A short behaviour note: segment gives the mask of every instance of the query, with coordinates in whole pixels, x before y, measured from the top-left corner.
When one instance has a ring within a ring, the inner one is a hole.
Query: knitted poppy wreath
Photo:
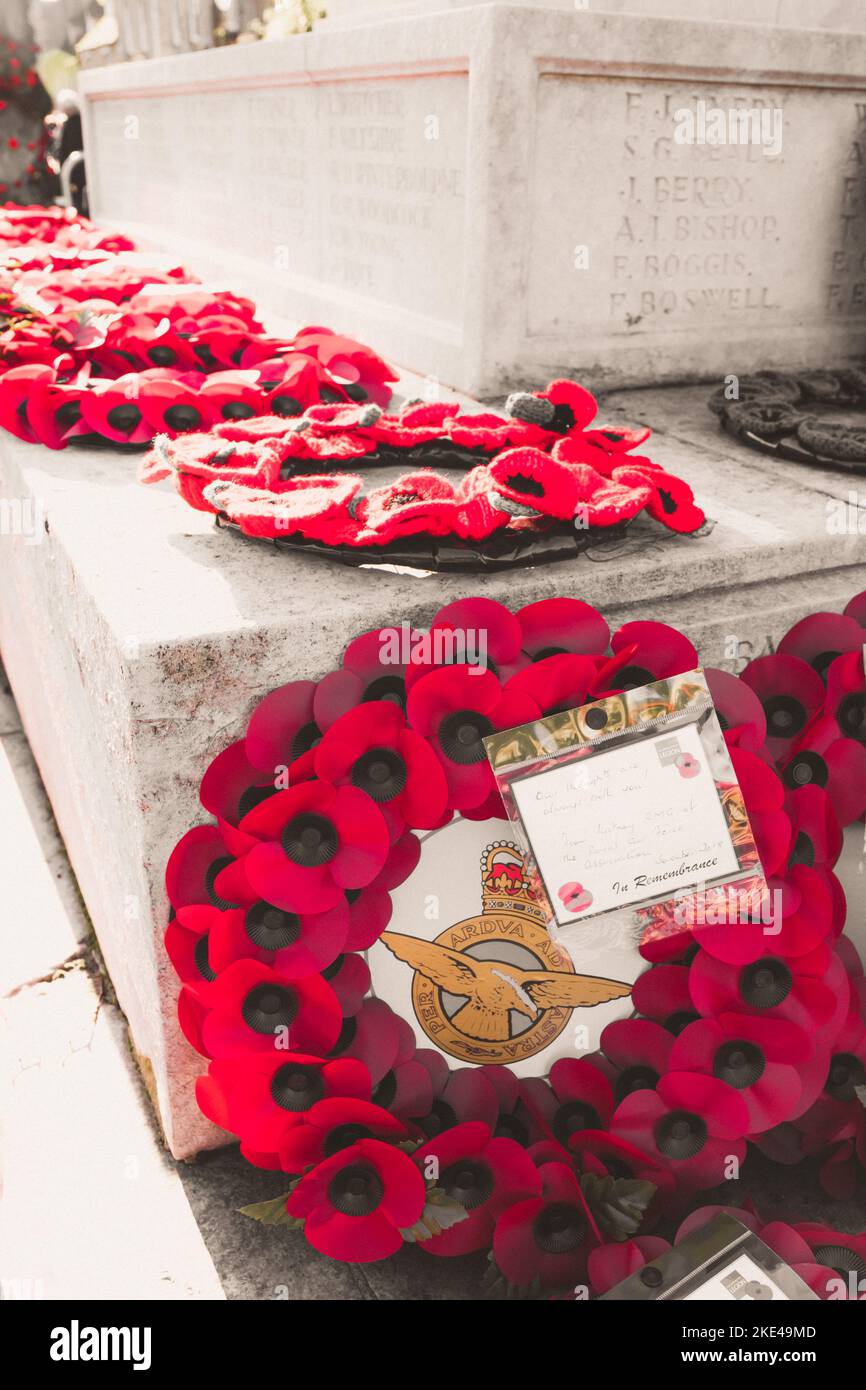
[[[499,918],[521,912],[523,944],[549,936],[531,925],[532,909],[481,739],[493,731],[695,668],[699,657],[687,637],[660,622],[629,622],[614,633],[591,606],[569,597],[534,602],[515,613],[484,597],[451,602],[395,653],[392,629],[368,632],[349,642],[339,667],[320,680],[292,680],[255,705],[243,736],[219,753],[202,777],[200,802],[212,819],[187,831],[171,854],[165,878],[171,910],[165,945],[180,979],[179,1018],[185,1037],[207,1063],[195,1090],[204,1116],[236,1136],[249,1163],[284,1173],[273,1200],[244,1209],[252,1217],[298,1230],[313,1248],[335,1259],[362,1262],[387,1258],[409,1241],[440,1257],[489,1251],[488,1288],[512,1296],[572,1296],[577,1285],[599,1294],[661,1252],[701,1193],[729,1178],[753,1145],[783,1163],[818,1158],[825,1189],[844,1197],[865,1180],[866,1115],[857,1094],[866,1077],[866,992],[858,952],[844,934],[846,898],[835,872],[845,826],[866,810],[866,593],[840,614],[818,613],[793,626],[774,653],[751,662],[740,676],[706,671],[767,880],[782,902],[780,931],[769,936],[756,926],[679,925],[647,915],[630,1000],[583,1055],[569,1039],[544,1078],[517,1064],[451,1067],[438,1021],[462,1002],[430,982],[402,1013],[390,1005],[370,972],[414,924],[401,893],[441,891],[457,870],[451,857],[442,876],[424,884],[427,839],[456,832],[483,836],[484,891]],[[762,1224],[750,1209],[746,1220],[826,1298],[834,1271],[862,1268],[865,1240],[814,1227]],[[464,935],[482,915],[446,932],[452,965],[473,966]],[[487,665],[450,664],[446,652],[470,652],[480,630],[485,634]],[[558,1010],[542,996],[528,1013],[554,1023]]]
[[[396,414],[384,414],[376,405],[312,406],[293,418],[221,423],[207,433],[157,439],[139,474],[145,484],[171,476],[185,501],[252,537],[322,551],[353,564],[375,557],[443,568],[464,566],[472,560],[493,565],[564,558],[599,535],[618,530],[643,511],[670,531],[691,535],[706,523],[688,485],[645,456],[631,453],[651,432],[593,425],[598,405],[590,393],[576,383],[560,379],[538,393],[515,393],[507,399],[504,415],[463,412],[458,404],[411,402]],[[385,469],[392,475],[378,487],[370,480]],[[460,473],[454,481],[440,470]]]
[[[735,398],[726,386],[716,391],[708,402],[723,428],[751,447],[801,464],[837,468],[860,474],[866,473],[866,422],[854,425],[829,418],[833,411],[863,411],[866,406],[866,371],[861,366],[839,369],[792,373],[765,371],[737,378]]]

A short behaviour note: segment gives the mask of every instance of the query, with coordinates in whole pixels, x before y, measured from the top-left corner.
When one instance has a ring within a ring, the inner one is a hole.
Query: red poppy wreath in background
[[[253,710],[244,736],[217,755],[201,781],[201,803],[213,820],[188,830],[171,854],[165,879],[172,908],[165,944],[180,978],[179,1017],[185,1036],[208,1064],[197,1083],[198,1104],[210,1120],[237,1136],[249,1162],[288,1174],[290,1190],[248,1214],[299,1229],[313,1247],[336,1260],[379,1261],[413,1241],[440,1257],[489,1250],[491,1289],[568,1297],[579,1284],[599,1294],[665,1249],[701,1192],[719,1185],[752,1144],[782,1163],[817,1157],[826,1191],[846,1197],[865,1179],[866,1115],[857,1091],[866,1077],[866,990],[857,950],[843,932],[847,904],[835,872],[844,826],[866,809],[866,595],[857,596],[842,615],[818,613],[792,627],[775,654],[750,662],[740,678],[712,669],[707,675],[769,883],[781,892],[783,923],[778,936],[745,927],[649,928],[640,949],[647,966],[632,988],[634,1016],[606,1026],[598,1052],[557,1060],[546,1078],[521,1079],[502,1065],[450,1069],[441,1053],[417,1046],[411,1026],[368,991],[371,977],[364,955],[390,923],[392,891],[414,872],[421,853],[416,831],[442,826],[457,813],[476,820],[505,818],[480,739],[542,714],[693,669],[698,655],[686,636],[658,622],[630,622],[611,635],[602,615],[574,598],[545,599],[514,613],[489,599],[463,599],[440,610],[430,627],[465,638],[486,631],[489,669],[469,678],[467,665],[436,665],[430,643],[404,666],[384,661],[380,631],[362,634],[347,646],[340,667],[319,681],[293,681],[268,694]],[[749,1209],[744,1218],[825,1297],[840,1270],[862,1267],[865,1239],[805,1225],[765,1224]]]
[[[145,266],[130,238],[98,226],[70,209],[5,205],[0,210],[0,426],[25,441],[57,449],[84,442],[144,447],[158,434],[169,439],[258,416],[299,416],[308,406],[359,402],[387,405],[396,374],[371,348],[320,326],[305,327],[288,340],[265,332],[252,301],[229,291],[210,291],[178,263],[163,269]]]

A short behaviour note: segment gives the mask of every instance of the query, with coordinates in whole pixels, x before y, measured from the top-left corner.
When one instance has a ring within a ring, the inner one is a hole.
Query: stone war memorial
[[[715,1301],[833,1301],[866,1296],[866,889],[866,20],[855,0],[631,1],[220,0],[215,4],[128,0],[95,6],[15,6],[0,76],[21,131],[4,144],[0,217],[0,644],[6,675],[85,917],[84,936],[148,1097],[147,1141],[199,1195],[187,1204],[217,1273],[180,1298],[482,1298]],[[245,1283],[226,1252],[278,1236],[289,1287],[264,1263]],[[137,1298],[132,1256],[119,1254],[116,1297]],[[244,1210],[228,1236],[205,1210],[204,1185],[220,1212]],[[22,79],[43,107],[17,106]]]

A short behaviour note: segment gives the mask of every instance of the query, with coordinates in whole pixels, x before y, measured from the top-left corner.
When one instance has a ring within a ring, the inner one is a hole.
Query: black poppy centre
[[[384,747],[367,750],[352,766],[351,779],[354,786],[364,791],[376,802],[388,802],[399,796],[406,787],[408,776],[406,765],[401,755],[393,748]]]
[[[445,756],[457,764],[468,765],[483,762],[486,756],[483,739],[494,732],[494,726],[486,716],[476,710],[459,710],[447,715],[440,724],[438,734],[439,743]]]
[[[783,780],[787,786],[793,789],[809,785],[814,785],[824,788],[830,778],[826,762],[818,753],[807,749],[797,753],[785,767],[782,774]]]
[[[782,739],[789,739],[797,735],[804,727],[808,718],[807,710],[800,701],[787,694],[775,694],[762,703],[767,723],[767,731],[769,736]]]
[[[246,911],[244,923],[245,932],[250,941],[260,949],[268,951],[277,951],[288,947],[296,943],[301,933],[300,918],[294,913],[282,910],[263,900],[259,900]]]
[[[581,1243],[586,1233],[586,1222],[579,1209],[566,1202],[556,1202],[545,1208],[536,1218],[533,1224],[533,1236],[538,1247],[547,1254],[566,1254],[576,1249]]]
[[[749,1041],[733,1040],[722,1045],[715,1054],[713,1065],[714,1076],[736,1089],[743,1089],[753,1085],[759,1081],[765,1070],[766,1064],[764,1054],[758,1046]]]
[[[345,1216],[366,1216],[376,1210],[384,1195],[384,1187],[377,1171],[370,1164],[358,1163],[350,1165],[343,1169],[332,1179],[328,1189],[328,1198],[335,1210]]]
[[[571,1100],[560,1106],[553,1117],[552,1126],[556,1138],[567,1147],[570,1137],[578,1131],[603,1128],[600,1115],[592,1105],[585,1101]]]
[[[684,1161],[694,1157],[703,1149],[708,1137],[707,1127],[701,1116],[685,1111],[672,1111],[656,1124],[654,1134],[656,1145],[660,1152],[671,1159]]]
[[[793,978],[786,964],[777,958],[765,958],[752,963],[744,968],[739,977],[739,992],[743,1001],[752,1007],[759,1009],[776,1008],[788,997],[793,985]]]
[[[336,829],[330,820],[319,814],[310,812],[297,815],[288,822],[281,836],[281,844],[288,858],[301,867],[320,867],[332,860],[337,853],[339,842]]]
[[[289,1063],[275,1071],[270,1088],[272,1099],[280,1108],[290,1112],[302,1112],[323,1098],[326,1090],[320,1069],[313,1066]]]
[[[281,1028],[289,1028],[296,1018],[298,1011],[298,1002],[295,992],[283,986],[264,983],[253,988],[246,996],[242,1005],[241,1012],[245,1023],[255,1032],[263,1034],[272,1034]]]
[[[440,1184],[445,1191],[468,1211],[481,1207],[492,1196],[494,1189],[494,1177],[488,1165],[478,1160],[462,1159],[448,1168],[442,1175]]]

